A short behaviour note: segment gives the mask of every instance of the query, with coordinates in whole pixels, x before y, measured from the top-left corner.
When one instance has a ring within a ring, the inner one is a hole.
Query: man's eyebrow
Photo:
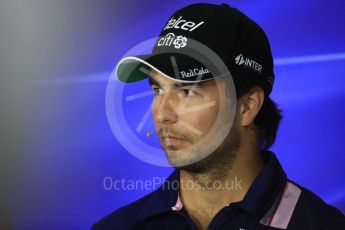
[[[149,77],[149,82],[150,86],[157,85],[155,86],[160,86],[159,82],[154,79],[151,77]]]
[[[185,83],[177,83],[173,85],[178,88],[183,87],[201,87],[207,84],[202,84],[205,82],[195,82],[187,83],[183,82]],[[155,85],[160,87],[160,86],[159,82],[151,77],[149,77],[149,82],[150,86],[151,86]]]
[[[174,85],[177,87],[187,87],[191,86],[198,87],[202,85],[203,84],[199,84],[202,82],[192,82],[190,83],[178,83]]]

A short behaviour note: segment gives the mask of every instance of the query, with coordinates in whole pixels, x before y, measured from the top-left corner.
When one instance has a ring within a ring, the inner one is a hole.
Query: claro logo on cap
[[[167,24],[164,28],[163,30],[170,29],[180,29],[188,31],[192,31],[199,27],[200,26],[205,22],[203,21],[196,23],[192,21],[188,21],[184,19],[183,20],[181,15],[178,19],[174,19],[173,17],[169,20]]]
[[[255,61],[248,58],[244,58],[242,54],[239,54],[235,59],[235,63],[240,66],[243,66],[247,68],[252,69],[260,74],[261,74],[262,69],[262,65]]]

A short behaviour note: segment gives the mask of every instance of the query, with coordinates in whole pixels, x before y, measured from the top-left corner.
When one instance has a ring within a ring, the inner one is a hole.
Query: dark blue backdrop
[[[114,136],[107,121],[104,102],[107,80],[117,61],[132,47],[142,41],[156,36],[174,11],[190,3],[201,2],[227,3],[238,8],[263,27],[270,40],[275,62],[276,80],[272,96],[283,111],[284,116],[276,142],[273,148],[290,178],[315,192],[328,202],[345,212],[345,186],[344,182],[345,148],[345,125],[343,119],[345,115],[345,42],[345,2],[341,0],[287,0],[277,1],[269,0],[239,1],[149,1],[129,0],[125,1],[73,1],[69,3],[37,3],[37,8],[32,6],[19,12],[29,16],[19,21],[31,20],[27,28],[37,36],[32,37],[27,49],[32,49],[36,63],[40,63],[39,76],[30,87],[36,93],[28,110],[28,124],[27,141],[16,182],[10,185],[16,192],[7,203],[15,229],[87,229],[97,220],[112,211],[150,192],[150,189],[124,190],[106,189],[103,183],[105,178],[133,180],[167,176],[173,170],[147,164],[137,159],[127,152]]]

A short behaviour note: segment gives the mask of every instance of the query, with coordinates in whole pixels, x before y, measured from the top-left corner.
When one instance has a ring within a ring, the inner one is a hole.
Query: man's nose
[[[170,94],[164,94],[155,109],[155,119],[160,123],[174,123],[177,121],[178,117],[176,111],[176,105],[174,97]]]

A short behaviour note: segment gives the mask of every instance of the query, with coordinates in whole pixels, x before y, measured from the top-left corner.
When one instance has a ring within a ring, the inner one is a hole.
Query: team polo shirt
[[[269,151],[262,151],[265,161],[265,165],[250,187],[245,196],[241,201],[228,204],[219,211],[210,222],[208,229],[247,230],[271,230],[275,229],[304,230],[326,229],[333,230],[345,230],[345,217],[339,210],[327,204],[316,195],[310,191],[295,183],[287,179],[286,175],[275,155]],[[96,230],[103,229],[139,229],[143,230],[168,229],[186,229],[198,230],[197,226],[192,220],[184,207],[181,199],[180,199],[178,186],[170,186],[175,182],[179,182],[180,174],[179,170],[175,170],[169,177],[161,187],[142,198],[132,203],[117,210],[93,225],[92,229]]]

